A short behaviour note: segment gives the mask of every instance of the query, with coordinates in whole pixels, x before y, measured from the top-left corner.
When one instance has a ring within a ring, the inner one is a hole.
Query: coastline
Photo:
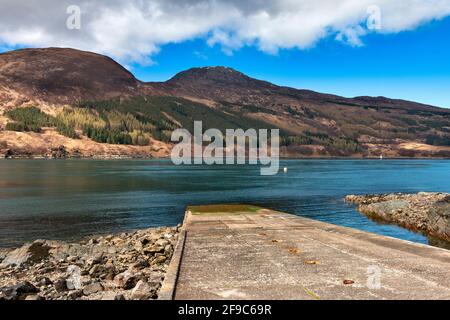
[[[22,155],[8,156],[4,156],[0,155],[0,160],[66,160],[64,159],[71,160],[77,159],[84,160],[135,160],[170,159],[170,155],[162,156],[155,156],[147,155],[149,156],[139,155],[132,156],[126,155],[104,155],[82,156],[73,156],[55,157]],[[280,156],[279,160],[377,160],[381,161],[392,160],[450,160],[450,157],[389,157],[382,160],[375,156],[364,157],[360,156],[325,156],[319,157],[315,156],[311,157],[306,156],[304,157],[286,157]]]
[[[157,299],[158,295],[179,236],[180,226],[144,229],[129,233],[111,234],[93,237],[76,242],[68,242],[49,240],[36,240],[15,249],[0,249],[0,300],[146,300]]]
[[[450,245],[450,194],[446,193],[421,192],[414,194],[406,194],[402,193],[384,194],[347,195],[344,200],[358,205],[358,211],[364,214],[371,219],[383,222],[393,223],[415,232],[421,232],[428,236],[444,241]]]

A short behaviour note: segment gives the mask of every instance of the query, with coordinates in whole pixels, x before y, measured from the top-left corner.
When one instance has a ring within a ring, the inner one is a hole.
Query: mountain
[[[193,68],[179,73],[165,82],[142,82],[113,60],[102,55],[70,49],[48,48],[44,49],[24,49],[0,54],[0,149],[8,150],[8,154],[45,155],[52,154],[52,149],[64,146],[69,155],[93,156],[97,155],[156,156],[167,155],[170,149],[169,139],[172,131],[180,126],[192,130],[193,120],[203,120],[204,127],[225,128],[279,128],[281,133],[282,155],[290,157],[305,156],[334,156],[377,157],[381,154],[386,156],[431,157],[450,157],[450,110],[409,101],[379,97],[361,97],[349,98],[280,86],[264,81],[255,79],[228,67]]]
[[[274,102],[280,105],[287,102],[292,104],[309,103],[326,105],[331,103],[344,105],[365,106],[369,105],[373,107],[424,110],[430,110],[439,111],[439,108],[414,102],[382,97],[367,97],[345,98],[335,95],[319,93],[309,90],[302,90],[286,87],[278,86],[268,82],[251,78],[242,73],[231,68],[218,66],[219,67],[193,68],[179,73],[172,78],[165,82],[160,84],[160,88],[175,95],[182,95],[228,102],[241,104],[253,103],[253,99],[258,100],[258,103],[269,108],[274,106]],[[158,87],[155,83],[153,86]]]
[[[69,103],[81,99],[106,99],[118,96],[128,96],[135,95],[139,89],[140,82],[128,71],[109,57],[82,51],[60,48],[47,48],[45,49],[24,49],[0,54],[0,86],[8,87],[29,97],[42,99],[46,101],[58,103]]]

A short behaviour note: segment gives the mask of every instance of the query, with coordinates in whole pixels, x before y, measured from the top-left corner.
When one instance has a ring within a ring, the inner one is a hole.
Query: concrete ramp
[[[160,294],[160,299],[374,299],[450,299],[450,251],[329,224],[267,209],[244,205],[191,206],[187,209],[182,233]]]

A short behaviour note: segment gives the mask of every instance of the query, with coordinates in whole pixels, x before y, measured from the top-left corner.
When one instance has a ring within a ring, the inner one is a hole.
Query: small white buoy
[[[287,167],[284,167],[283,171],[285,172],[283,173],[287,173],[288,169]]]

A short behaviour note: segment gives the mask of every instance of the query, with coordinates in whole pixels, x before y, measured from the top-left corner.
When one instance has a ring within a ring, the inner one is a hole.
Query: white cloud
[[[274,55],[279,49],[292,48],[304,49],[313,46],[324,37],[331,37],[354,46],[363,46],[363,36],[370,32],[393,33],[413,29],[424,23],[450,15],[450,0],[280,0],[275,1],[251,0],[129,0],[0,0],[0,47],[29,46],[33,47],[62,46],[88,50],[109,55],[124,63],[132,63],[149,64],[164,44],[180,42],[195,38],[204,38],[210,46],[219,45],[226,54],[231,54],[244,46],[255,46],[260,50]],[[82,12],[80,30],[69,30],[66,26],[67,15],[66,8],[73,4],[79,5]],[[381,29],[371,30],[367,29],[368,7],[379,6],[381,15]]]

